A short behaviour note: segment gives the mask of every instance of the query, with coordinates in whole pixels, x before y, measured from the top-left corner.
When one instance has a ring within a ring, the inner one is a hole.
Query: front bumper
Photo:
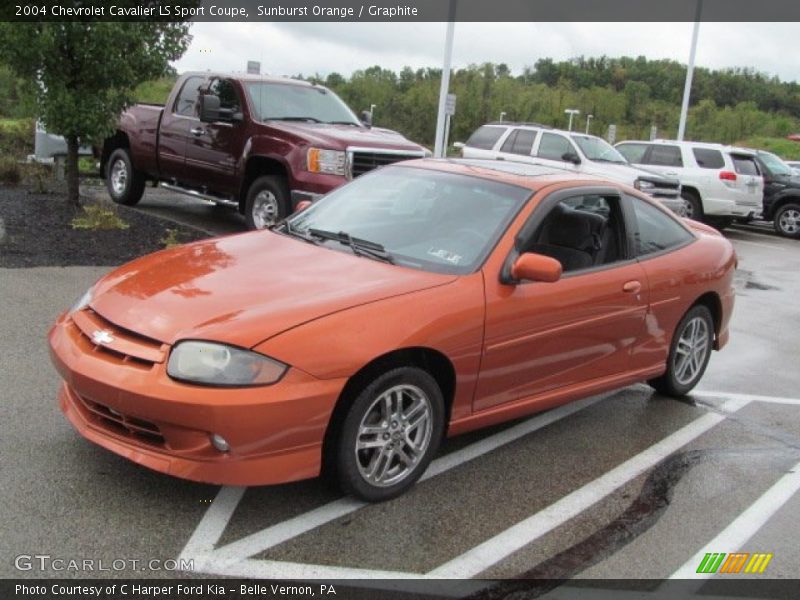
[[[167,376],[165,362],[126,361],[117,355],[91,343],[68,316],[62,316],[49,333],[51,358],[64,380],[59,395],[60,407],[75,428],[87,439],[139,464],[163,473],[200,482],[229,485],[261,485],[287,482],[317,476],[320,470],[322,442],[333,408],[345,383],[345,379],[319,380],[297,368],[290,368],[281,381],[273,385],[249,388],[214,388],[178,383]],[[230,445],[229,452],[219,452],[209,442],[212,433],[222,435]]]

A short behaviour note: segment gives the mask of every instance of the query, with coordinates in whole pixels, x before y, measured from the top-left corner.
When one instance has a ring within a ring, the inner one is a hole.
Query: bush
[[[766,150],[775,154],[786,160],[800,160],[800,143],[783,138],[778,138],[758,136],[747,138],[735,144],[738,146]]]
[[[20,158],[24,158],[34,150],[34,123],[33,119],[0,119],[0,154]]]
[[[75,217],[71,222],[72,229],[97,230],[129,229],[129,224],[120,218],[116,211],[106,205],[100,204],[86,205],[82,209],[83,214]]]
[[[0,183],[13,186],[17,185],[21,179],[21,172],[20,167],[16,159],[11,156],[2,156],[0,159]]]

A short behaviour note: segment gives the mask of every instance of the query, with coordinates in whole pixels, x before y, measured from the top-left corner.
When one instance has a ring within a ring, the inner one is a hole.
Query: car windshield
[[[597,161],[627,164],[627,161],[621,153],[603,139],[592,136],[574,134],[570,137],[576,142],[587,159]]]
[[[348,236],[382,249],[396,265],[443,273],[464,274],[472,272],[481,265],[502,233],[533,191],[528,189],[475,177],[411,167],[392,166],[379,169],[335,190],[307,209],[290,217],[283,227],[285,231],[312,239],[328,248],[350,252],[351,246],[343,242]]]
[[[333,92],[323,87],[255,81],[245,84],[256,119],[261,121],[274,120],[291,120],[326,123],[336,123],[360,125],[359,120],[344,102]]]
[[[780,175],[791,176],[794,174],[791,167],[785,163],[777,156],[770,153],[762,152],[759,153],[759,157],[765,164],[773,175]]]

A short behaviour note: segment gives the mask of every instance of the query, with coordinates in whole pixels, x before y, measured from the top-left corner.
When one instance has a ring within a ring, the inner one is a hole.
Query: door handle
[[[205,129],[201,127],[196,127],[191,129],[190,128],[190,133],[195,136],[200,136],[204,134],[205,134]]]
[[[638,281],[635,280],[627,282],[623,285],[623,291],[627,293],[637,293],[641,290],[642,284]]]

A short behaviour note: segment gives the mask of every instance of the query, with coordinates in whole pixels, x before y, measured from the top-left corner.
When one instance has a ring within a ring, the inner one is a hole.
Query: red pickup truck
[[[101,155],[101,169],[113,201],[130,206],[141,199],[147,181],[175,191],[237,208],[245,215],[249,229],[264,229],[291,212],[300,200],[312,200],[357,176],[382,165],[428,155],[425,148],[390,130],[372,127],[367,112],[361,121],[335,93],[322,86],[298,80],[260,76],[205,73],[186,73],[178,79],[165,106],[141,104],[132,107],[122,114],[116,133],[105,141]]]

